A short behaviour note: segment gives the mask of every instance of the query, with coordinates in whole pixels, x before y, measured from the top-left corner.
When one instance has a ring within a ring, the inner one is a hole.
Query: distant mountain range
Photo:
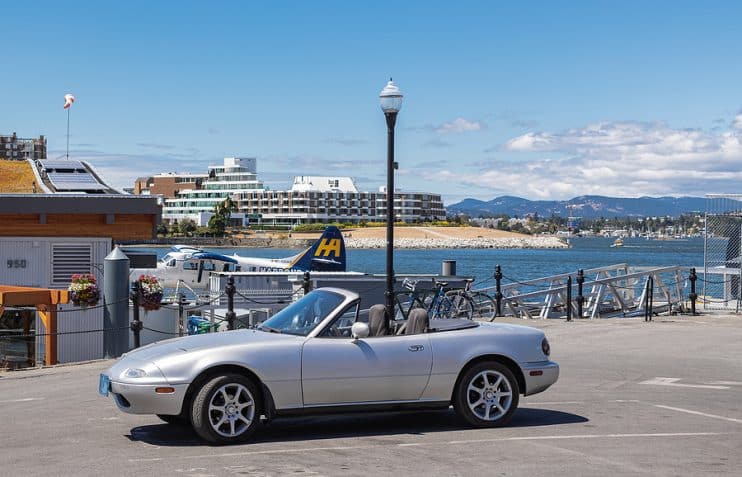
[[[512,217],[536,213],[542,217],[548,217],[554,214],[565,218],[571,215],[584,218],[643,217],[666,216],[677,217],[683,214],[694,212],[704,212],[706,205],[706,199],[698,197],[656,197],[620,198],[590,195],[577,197],[563,201],[530,200],[512,196],[503,196],[487,201],[483,201],[469,198],[446,207],[449,214],[466,214],[474,218],[506,214]]]

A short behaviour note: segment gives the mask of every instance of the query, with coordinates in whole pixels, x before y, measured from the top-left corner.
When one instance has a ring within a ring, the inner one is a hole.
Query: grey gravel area
[[[503,249],[519,249],[523,248],[552,249],[568,248],[568,244],[563,240],[557,237],[547,236],[526,236],[520,237],[474,238],[428,238],[424,239],[416,238],[395,238],[394,243],[395,248],[404,249],[450,249],[465,248],[484,249],[488,248]],[[345,238],[345,244],[347,248],[357,248],[370,249],[387,247],[385,239],[365,238]]]

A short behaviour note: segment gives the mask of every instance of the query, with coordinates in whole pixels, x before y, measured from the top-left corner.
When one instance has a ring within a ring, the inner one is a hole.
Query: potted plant
[[[71,300],[74,305],[84,307],[94,306],[100,301],[100,290],[96,282],[94,275],[90,274],[73,274],[71,278],[71,282],[68,288]]]
[[[163,287],[156,277],[151,275],[140,275],[139,279],[140,299],[140,305],[146,310],[158,310],[163,296]]]

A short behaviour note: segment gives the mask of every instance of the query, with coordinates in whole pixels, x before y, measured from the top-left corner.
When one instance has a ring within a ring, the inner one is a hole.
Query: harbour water
[[[435,249],[427,250],[413,249],[395,250],[395,268],[398,273],[440,273],[442,260],[456,260],[458,274],[475,276],[478,283],[492,278],[496,264],[501,266],[506,281],[523,280],[619,263],[626,263],[631,266],[668,266],[677,265],[685,267],[703,266],[703,238],[668,240],[649,240],[637,238],[625,238],[623,247],[611,247],[614,238],[572,238],[570,249]],[[348,270],[372,273],[385,273],[385,249],[347,249]],[[299,250],[284,249],[220,248],[212,250],[219,253],[272,258],[284,257],[294,254]],[[160,257],[167,253],[168,248],[136,248],[140,250],[155,253]]]

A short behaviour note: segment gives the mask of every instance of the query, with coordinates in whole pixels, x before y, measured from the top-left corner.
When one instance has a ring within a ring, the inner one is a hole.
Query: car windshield
[[[344,301],[344,297],[339,294],[324,290],[315,290],[288,306],[260,325],[257,329],[268,332],[275,332],[303,336],[307,336],[317,326],[334,310]]]

